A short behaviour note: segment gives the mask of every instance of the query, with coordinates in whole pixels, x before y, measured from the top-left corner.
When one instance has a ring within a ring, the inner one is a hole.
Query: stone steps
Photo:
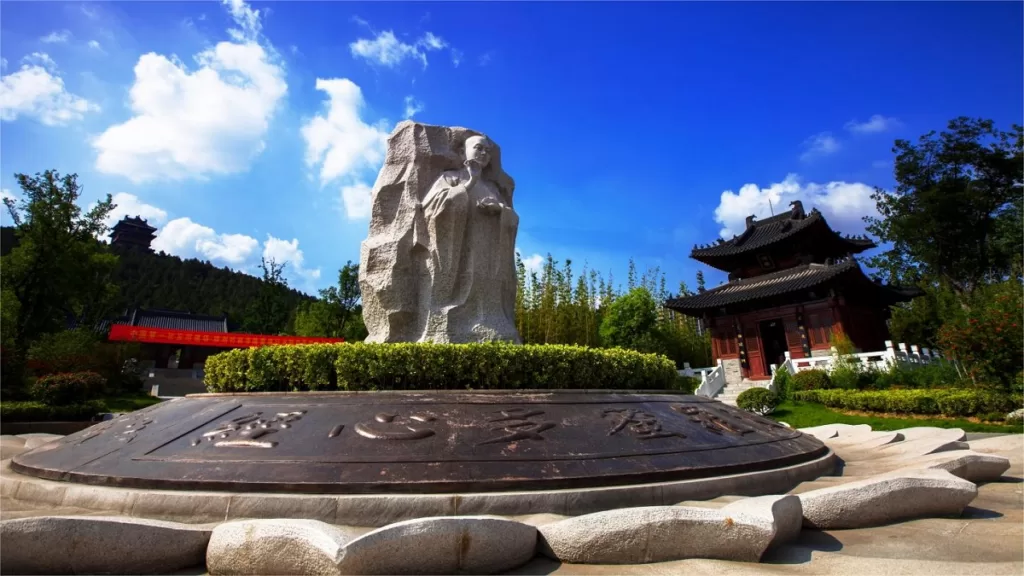
[[[762,382],[757,382],[746,380],[735,384],[728,384],[721,389],[713,398],[727,405],[736,406],[736,400],[741,393],[752,388],[765,387]]]

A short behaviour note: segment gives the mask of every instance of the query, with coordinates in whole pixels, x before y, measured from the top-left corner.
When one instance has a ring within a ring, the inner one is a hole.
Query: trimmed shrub
[[[793,376],[793,388],[799,391],[827,389],[832,387],[831,379],[827,371],[815,369],[798,372]]]
[[[773,380],[774,391],[780,403],[788,400],[792,392],[794,386],[793,377],[786,368],[779,368],[774,375],[774,382]]]
[[[0,419],[6,422],[35,422],[58,421],[88,421],[98,414],[104,411],[104,405],[98,401],[89,401],[77,404],[61,405],[48,405],[41,402],[29,401],[5,401],[0,404]]]
[[[40,402],[51,405],[66,405],[77,404],[96,397],[103,393],[105,382],[103,377],[93,372],[76,372],[51,374],[38,378],[32,385],[30,391],[32,398]]]
[[[516,345],[501,343],[471,344],[411,344],[344,343],[262,347],[233,350],[209,357],[205,366],[205,383],[210,392],[290,391],[343,390],[540,389],[675,389],[679,375],[672,361],[663,356],[615,348],[605,349],[558,345]]]
[[[743,391],[737,398],[737,406],[742,409],[763,416],[769,414],[775,410],[779,403],[779,398],[775,393],[766,388],[755,387]]]
[[[956,416],[970,416],[995,412],[1007,413],[1020,405],[1022,400],[1020,395],[1008,395],[985,390],[969,389],[923,389],[915,390],[858,391],[850,390],[812,390],[794,393],[795,400],[813,402],[840,409],[872,412]]]
[[[684,392],[687,394],[693,394],[700,385],[701,381],[697,378],[678,375],[672,388],[677,391]]]
[[[931,389],[962,386],[966,384],[961,378],[952,364],[944,362],[937,364],[931,364],[911,367],[898,364],[884,371],[875,372],[875,379],[860,388],[864,389],[884,390],[889,389],[915,389],[926,388]]]

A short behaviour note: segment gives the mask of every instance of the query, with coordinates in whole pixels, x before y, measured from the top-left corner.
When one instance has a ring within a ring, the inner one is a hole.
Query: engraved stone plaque
[[[15,458],[11,466],[19,472],[44,478],[101,485],[185,489],[343,493],[486,491],[568,488],[700,478],[783,467],[818,458],[828,451],[818,440],[769,420],[704,398],[669,394],[549,393],[523,391],[499,393],[415,392],[198,395],[163,404],[97,425]]]

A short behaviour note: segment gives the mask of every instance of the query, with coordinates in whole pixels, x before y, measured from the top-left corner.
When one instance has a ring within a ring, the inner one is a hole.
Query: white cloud
[[[88,47],[95,50],[102,52],[103,52],[103,50],[100,44],[97,40],[91,40],[89,41],[88,42]]]
[[[317,115],[302,126],[301,133],[307,144],[306,164],[311,167],[319,165],[321,185],[337,179],[346,179],[353,182],[378,169],[383,162],[386,149],[387,130],[383,121],[377,125],[369,125],[359,117],[364,104],[361,88],[348,79],[316,79],[316,89],[324,91],[328,96],[326,115]]]
[[[268,234],[264,243],[263,258],[273,260],[279,264],[286,264],[285,273],[311,287],[315,281],[319,279],[321,274],[320,268],[310,269],[304,267],[304,255],[299,246],[299,239],[285,240],[276,238]]]
[[[8,61],[4,58],[0,58],[0,70],[5,69],[6,69],[8,65]]]
[[[20,116],[32,117],[49,126],[65,125],[71,122],[83,119],[86,113],[98,111],[99,107],[86,99],[68,92],[53,60],[46,54],[37,52],[24,57],[25,63],[18,71],[0,78],[0,121],[14,121]]]
[[[845,125],[845,128],[851,132],[865,134],[885,132],[897,128],[900,124],[896,118],[887,117],[877,114],[875,114],[866,121],[862,123],[852,120]]]
[[[238,270],[244,269],[260,245],[257,239],[241,234],[220,234],[211,228],[195,223],[186,217],[173,220],[160,229],[152,245],[153,249],[186,258],[196,257],[208,260],[216,264],[225,265]]]
[[[350,44],[352,56],[362,58],[373,64],[394,68],[407,59],[414,59],[420,61],[425,69],[428,65],[427,52],[439,50],[448,46],[442,38],[427,31],[422,38],[411,44],[405,43],[398,39],[391,30],[381,32],[373,39],[360,39]]]
[[[832,227],[845,233],[860,234],[864,231],[863,216],[877,216],[876,205],[870,197],[874,189],[866,184],[835,181],[824,184],[802,183],[798,175],[789,173],[782,182],[774,183],[763,189],[755,184],[744,184],[737,193],[730,190],[722,192],[720,202],[715,211],[715,220],[724,227],[719,232],[724,239],[744,231],[746,217],[753,214],[759,219],[769,217],[773,207],[775,215],[787,210],[791,201],[800,200],[808,212],[813,208],[818,208],[828,220]]]
[[[353,185],[346,185],[341,188],[341,198],[347,218],[351,220],[360,220],[367,219],[371,216],[372,201],[372,189],[367,183],[359,182]]]
[[[106,221],[107,226],[111,227],[125,217],[141,217],[151,225],[156,227],[164,223],[167,218],[167,212],[155,206],[143,202],[134,194],[120,192],[113,195],[112,199],[115,207],[110,213]]]
[[[408,119],[413,117],[416,114],[425,110],[425,105],[421,102],[417,101],[412,95],[405,97],[405,105],[404,118]]]
[[[489,51],[483,54],[478,57],[478,66],[486,66],[492,61],[493,57],[493,53]]]
[[[807,139],[804,143],[805,150],[800,157],[801,160],[806,161],[819,157],[829,155],[838,151],[841,147],[839,141],[834,138],[830,132],[822,132]]]
[[[260,30],[260,13],[239,0],[225,0],[238,28],[228,31],[234,42],[223,42],[195,56],[199,68],[190,72],[180,60],[153,53],[142,55],[135,66],[135,81],[129,92],[133,117],[124,123],[111,126],[91,143],[98,153],[96,167],[103,173],[123,175],[136,182],[158,179],[178,180],[241,172],[265,147],[264,139],[271,119],[287,89],[283,68],[270,46],[265,47],[256,40]]]
[[[545,257],[537,253],[524,257],[521,252],[517,249],[521,259],[528,273],[531,272],[540,272],[546,259]]]
[[[4,188],[0,190],[0,201],[8,199],[17,200],[18,196],[11,192],[9,189]],[[7,211],[3,210],[5,212]]]
[[[44,43],[65,43],[69,41],[73,34],[68,30],[62,30],[60,31],[54,31],[47,35],[40,38],[40,41]]]
[[[451,51],[451,55],[452,63],[454,67],[458,67],[462,61],[464,54],[462,51],[452,48]]]

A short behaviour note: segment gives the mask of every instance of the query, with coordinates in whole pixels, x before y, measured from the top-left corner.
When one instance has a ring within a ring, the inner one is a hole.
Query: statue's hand
[[[504,206],[493,198],[484,198],[477,203],[478,207],[486,213],[491,215],[500,214]]]
[[[466,190],[471,189],[478,180],[482,171],[482,167],[478,161],[468,159],[463,163],[466,166],[468,177],[466,184]]]

